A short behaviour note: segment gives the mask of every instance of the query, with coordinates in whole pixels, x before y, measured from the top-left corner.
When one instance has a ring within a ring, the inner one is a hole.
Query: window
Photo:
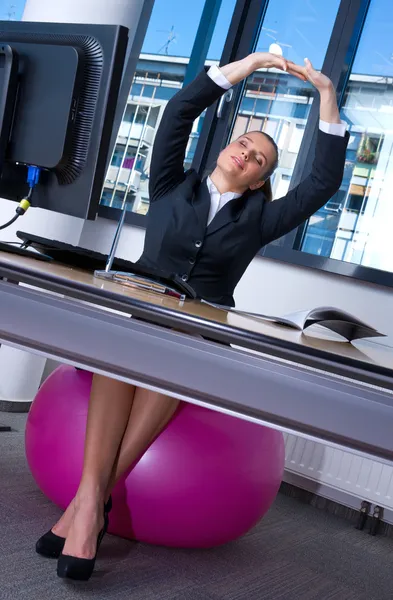
[[[393,214],[392,188],[393,178],[393,58],[391,44],[391,32],[393,25],[393,6],[385,0],[372,0],[345,92],[341,113],[342,119],[347,122],[350,135],[344,179],[339,193],[310,220],[303,239],[301,251],[393,272],[393,238],[392,234]]]
[[[105,182],[101,202],[106,206],[117,208],[124,206],[128,209],[139,214],[146,214],[149,207],[148,188],[150,160],[156,131],[167,103],[182,87],[198,27],[206,0],[196,0],[189,5],[182,0],[156,0],[133,81],[131,85],[127,104],[119,131],[117,141]],[[236,0],[223,0],[218,15],[216,26],[209,47],[207,65],[217,64],[220,59]],[[204,114],[194,124],[187,149],[184,166],[187,169],[191,167],[202,126]]]
[[[257,130],[265,132],[274,138],[279,148],[279,166],[272,178],[273,193],[275,198],[285,195],[288,189],[303,137],[306,124],[315,94],[314,87],[278,70],[261,69],[248,78],[229,141],[235,139],[248,131]],[[299,64],[303,64],[304,57],[309,56],[316,68],[321,69],[339,6],[339,0],[331,0],[327,2],[311,2],[307,0],[270,0],[256,45],[257,51],[278,53]]]
[[[27,0],[2,0],[0,3],[0,20],[5,20],[18,21],[22,19],[22,17],[26,1]]]

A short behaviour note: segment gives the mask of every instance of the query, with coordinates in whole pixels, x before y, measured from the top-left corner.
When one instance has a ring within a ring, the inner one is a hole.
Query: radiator
[[[393,509],[393,465],[382,463],[361,457],[348,451],[340,450],[290,434],[284,434],[286,449],[286,455],[285,468],[287,473],[299,476],[304,480],[304,488],[318,493],[318,486],[313,485],[312,490],[307,485],[307,480],[318,483],[321,490],[327,489],[343,492],[355,500],[351,503],[353,508],[359,508],[361,500],[368,500],[371,504],[381,506],[389,511]]]

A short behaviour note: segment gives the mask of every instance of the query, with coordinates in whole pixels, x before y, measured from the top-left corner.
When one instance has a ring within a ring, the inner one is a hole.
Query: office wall
[[[388,335],[389,339],[378,338],[378,343],[385,343],[393,346],[393,322],[390,317],[393,304],[393,290],[364,282],[327,273],[317,270],[295,266],[268,259],[256,258],[247,270],[236,291],[236,301],[239,308],[250,308],[257,309],[269,314],[284,314],[299,309],[313,308],[317,306],[332,305],[354,313],[358,317],[369,323]]]

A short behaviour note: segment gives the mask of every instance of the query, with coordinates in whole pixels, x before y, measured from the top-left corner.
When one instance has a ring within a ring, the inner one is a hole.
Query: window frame
[[[356,54],[366,18],[372,0],[341,0],[327,50],[322,70],[331,78],[337,90],[339,106],[342,104],[347,83]],[[323,271],[387,287],[393,287],[393,272],[387,271],[308,253],[300,250],[308,224],[308,220],[289,234],[262,248],[258,255],[265,258],[276,260],[280,262]],[[224,64],[242,58],[252,51],[267,9],[269,0],[238,0],[236,4],[220,62]],[[203,173],[209,164],[222,148],[223,140],[227,139],[244,90],[245,83],[235,86],[232,100],[225,108],[222,119],[217,119],[216,113],[217,103],[207,110],[192,164],[199,173]],[[308,175],[314,151],[319,121],[319,103],[316,98],[312,105],[291,180],[289,189],[293,188]],[[127,211],[125,222],[138,227],[146,228],[146,216]],[[119,220],[121,210],[100,205],[98,215],[111,220]]]
[[[340,5],[323,66],[323,70],[332,80],[337,90],[339,107],[341,107],[346,87],[356,54],[366,18],[372,0],[341,0]],[[265,246],[258,255],[281,262],[323,271],[356,279],[381,286],[393,287],[393,272],[385,271],[378,269],[327,257],[311,254],[300,250],[304,235],[307,229],[308,220],[296,229],[276,242]],[[292,178],[290,188],[294,187],[308,174],[306,167],[311,159],[318,127],[318,115],[319,107],[318,103],[314,101],[310,114]]]

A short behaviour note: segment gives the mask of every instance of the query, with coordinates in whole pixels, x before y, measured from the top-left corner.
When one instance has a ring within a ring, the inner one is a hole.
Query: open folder
[[[207,304],[223,310],[232,312],[258,320],[261,320],[288,327],[296,330],[303,331],[312,325],[318,324],[340,335],[349,341],[370,337],[385,337],[385,334],[379,332],[374,328],[355,317],[349,313],[333,307],[320,307],[309,310],[302,310],[280,317],[272,316],[246,311],[220,305],[209,303]]]

